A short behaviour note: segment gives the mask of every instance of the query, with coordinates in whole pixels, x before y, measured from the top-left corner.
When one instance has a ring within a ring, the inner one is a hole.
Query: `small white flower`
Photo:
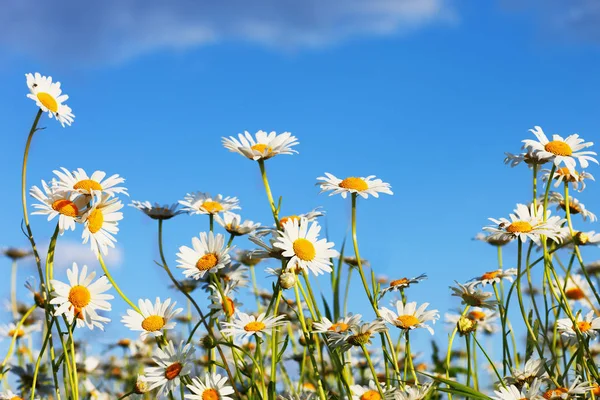
[[[438,310],[431,310],[425,311],[429,303],[424,303],[418,307],[416,302],[411,302],[404,304],[400,299],[395,303],[396,312],[384,307],[379,310],[380,314],[385,321],[403,330],[407,331],[418,328],[425,328],[433,335],[434,331],[426,322],[431,321],[433,324],[439,318],[439,314]]]
[[[523,369],[511,368],[512,376],[505,377],[506,384],[511,385],[522,386],[526,384],[532,384],[535,380],[544,381],[547,377],[545,366],[546,361],[542,359],[528,359]]]
[[[208,297],[211,302],[209,309],[217,311],[212,315],[216,318],[223,316],[228,317],[232,317],[235,313],[243,304],[232,298],[236,286],[236,282],[228,282],[226,286],[223,289],[224,300],[216,285],[210,283],[209,288],[213,293]]]
[[[66,191],[74,191],[81,194],[91,195],[95,192],[99,192],[113,196],[117,194],[122,194],[127,195],[127,188],[117,186],[125,181],[125,179],[116,174],[105,179],[106,173],[102,171],[96,171],[90,176],[81,168],[71,172],[62,166],[61,171],[55,170],[53,172],[59,179],[53,181],[53,185]]]
[[[219,213],[226,213],[236,209],[240,209],[239,204],[239,200],[235,197],[224,197],[220,194],[213,198],[209,193],[199,192],[195,192],[193,193],[188,193],[179,203],[184,206],[183,210],[193,215],[196,214],[215,215]]]
[[[155,367],[146,368],[145,373],[146,381],[150,384],[148,391],[158,388],[158,394],[159,398],[166,398],[169,392],[176,392],[181,382],[181,376],[189,375],[192,370],[192,366],[195,350],[191,343],[185,345],[183,340],[176,349],[173,342],[169,341],[162,349],[155,349],[152,359],[159,366]]]
[[[373,380],[370,380],[368,386],[355,385],[349,386],[353,394],[352,396],[352,400],[394,400],[398,397],[396,397],[397,389],[395,388],[389,388],[385,386],[382,387],[382,391],[385,397],[382,399],[376,384]]]
[[[255,223],[252,221],[248,220],[241,222],[241,216],[237,214],[231,213],[225,213],[222,217],[218,215],[215,215],[215,221],[225,229],[229,233],[235,236],[240,236],[250,234],[260,227],[260,223]]]
[[[192,238],[192,248],[185,246],[180,247],[177,255],[179,258],[177,268],[184,269],[183,273],[186,277],[195,279],[197,280],[202,277],[207,273],[213,273],[229,264],[230,260],[229,251],[232,247],[225,247],[224,236],[220,234],[201,232],[199,237]]]
[[[227,384],[227,378],[215,373],[210,373],[205,376],[204,382],[199,377],[192,378],[192,384],[187,385],[187,388],[194,393],[192,394],[186,394],[184,398],[194,400],[233,400],[233,398],[228,396],[234,393],[233,387]]]
[[[422,274],[418,276],[411,278],[404,277],[399,279],[397,279],[390,281],[389,286],[381,290],[380,296],[382,296],[386,293],[392,291],[398,291],[402,289],[407,288],[412,284],[416,284],[428,278],[426,274]]]
[[[472,282],[484,286],[488,284],[500,283],[501,279],[505,279],[510,282],[514,281],[512,277],[517,275],[517,268],[505,269],[507,270],[498,269],[494,271],[490,271],[485,273],[479,277],[473,278]]]
[[[317,177],[321,189],[321,193],[331,191],[330,196],[337,194],[341,194],[342,198],[346,198],[348,193],[357,194],[364,198],[367,198],[369,194],[376,198],[379,197],[379,193],[383,193],[391,195],[393,194],[390,184],[384,182],[373,175],[366,177],[348,177],[342,180],[329,173],[325,173],[325,177]]]
[[[343,332],[332,331],[328,336],[328,340],[333,348],[340,348],[342,352],[344,352],[356,346],[366,345],[371,343],[371,339],[374,334],[387,331],[387,327],[382,319],[377,319],[373,321],[361,324],[357,323],[349,326],[349,329]]]
[[[430,392],[433,386],[430,382],[419,386],[412,386],[406,385],[403,391],[399,391],[396,395],[396,400],[420,400],[425,399]]]
[[[92,206],[80,217],[80,221],[84,223],[84,229],[82,234],[83,244],[90,242],[92,251],[96,254],[102,253],[106,256],[109,247],[114,248],[117,239],[113,236],[119,231],[118,222],[123,218],[123,214],[119,210],[123,208],[123,203],[116,198],[111,198],[110,194],[106,193],[95,192],[94,196],[92,196]]]
[[[245,131],[244,134],[238,134],[238,139],[231,137],[221,139],[225,148],[232,152],[236,152],[248,158],[256,161],[261,160],[265,160],[280,154],[288,154],[299,153],[295,150],[292,150],[292,146],[299,144],[296,137],[292,136],[290,132],[286,132],[279,134],[273,131],[269,133],[261,130],[256,133],[256,141],[248,131]]]
[[[569,195],[569,210],[571,215],[575,215],[580,214],[585,222],[589,219],[592,223],[598,220],[595,214],[587,210],[584,204],[577,199]],[[562,210],[566,211],[566,203],[564,197],[561,193],[557,192],[551,192],[549,195],[548,202],[552,204],[557,204],[556,210]]]
[[[169,205],[170,204],[161,205],[158,203],[154,203],[154,205],[147,201],[143,202],[133,200],[130,205],[145,213],[149,217],[156,220],[167,220],[185,212],[182,210],[178,210],[179,204],[177,203]]]
[[[500,387],[499,390],[493,392],[497,395],[491,398],[494,400],[544,400],[544,397],[541,395],[540,390],[542,383],[540,380],[534,379],[530,385],[523,385],[522,387],[518,387],[514,385],[512,385],[505,387]]]
[[[581,379],[578,375],[574,380],[570,387],[555,387],[546,391],[543,395],[543,398],[547,400],[564,400],[573,398],[574,396],[581,395],[585,394],[593,388],[588,382],[580,382]]]
[[[275,317],[265,317],[265,313],[262,313],[257,316],[250,315],[239,311],[232,322],[222,322],[221,324],[223,328],[221,332],[230,336],[233,336],[242,340],[253,335],[255,335],[262,338],[263,334],[271,335],[273,328],[285,324],[285,315],[279,315]]]
[[[65,124],[70,126],[75,117],[72,112],[71,108],[63,103],[70,97],[62,92],[60,82],[52,82],[52,76],[45,77],[36,72],[35,74],[27,73],[26,76],[27,85],[30,91],[27,97],[35,101],[37,106],[44,112],[47,112],[50,118],[54,117],[64,128]]]
[[[488,299],[494,295],[489,292],[484,292],[480,289],[476,289],[477,282],[471,282],[463,285],[455,281],[458,287],[449,287],[453,291],[452,296],[460,297],[463,300],[461,304],[466,305],[487,308],[493,310],[497,307],[497,301]]]
[[[148,299],[139,299],[138,304],[141,314],[134,310],[128,309],[126,316],[123,316],[121,322],[132,331],[141,331],[140,337],[145,340],[148,335],[155,337],[163,336],[162,330],[168,330],[173,329],[177,325],[173,318],[184,310],[181,308],[175,309],[176,302],[171,303],[171,299],[169,298],[162,302],[158,296],[154,304]]]
[[[71,193],[49,185],[42,179],[42,185],[43,191],[34,185],[30,190],[30,195],[40,202],[39,204],[34,204],[31,206],[39,211],[32,212],[32,215],[48,215],[48,222],[58,216],[59,232],[62,236],[65,230],[75,230],[76,223],[87,203],[87,200],[83,198],[73,198]]]
[[[320,322],[313,322],[313,333],[324,333],[329,334],[335,332],[342,333],[347,331],[353,326],[359,324],[362,317],[360,314],[353,315],[351,314],[345,317],[340,319],[334,323],[324,316]]]
[[[575,320],[581,334],[585,338],[595,339],[599,334],[600,324],[600,318],[594,318],[594,311],[590,311],[586,316],[582,318],[581,315],[577,315]],[[563,338],[567,343],[574,344],[578,343],[578,337],[571,319],[567,318],[557,320],[557,328]]]
[[[557,168],[552,179],[556,180],[554,187],[558,187],[564,182],[570,183],[573,189],[580,192],[584,190],[586,186],[585,181],[586,179],[595,180],[593,176],[589,173],[585,171],[579,172],[575,170],[572,171],[565,167]],[[542,170],[542,178],[546,183],[550,177],[551,170],[544,169],[546,170]]]

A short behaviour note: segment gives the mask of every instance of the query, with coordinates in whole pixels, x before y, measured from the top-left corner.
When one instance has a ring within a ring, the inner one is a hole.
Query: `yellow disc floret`
[[[368,189],[368,184],[362,178],[354,177],[348,177],[340,182],[339,185],[342,188],[346,189],[350,189],[359,191],[363,191]]]
[[[71,217],[77,217],[79,213],[78,207],[71,201],[66,199],[61,199],[54,201],[52,205],[52,209],[58,212],[63,215]]]
[[[248,332],[255,332],[263,330],[266,326],[263,322],[257,321],[254,321],[250,322],[244,326],[244,330]]]
[[[176,378],[180,373],[183,368],[182,364],[178,362],[175,363],[170,365],[166,368],[165,372],[165,376],[168,380],[172,380]]]
[[[39,92],[38,94],[37,92],[37,97],[41,104],[45,107],[50,111],[54,113],[58,113],[58,103],[56,99],[51,95],[49,93],[43,92]]]
[[[223,211],[223,207],[220,202],[212,201],[206,201],[202,204],[201,208],[202,208],[207,212],[211,214],[215,214],[219,212]]]
[[[93,234],[97,232],[102,228],[104,221],[104,216],[101,210],[97,209],[95,209],[88,215],[87,219],[88,225],[88,230]]]
[[[381,397],[378,391],[372,390],[368,390],[361,395],[360,400],[381,400]]]
[[[219,400],[220,397],[218,391],[212,388],[207,388],[209,389],[205,389],[202,393],[202,400]]]
[[[200,271],[205,271],[209,270],[214,267],[218,264],[218,259],[216,255],[212,253],[209,253],[204,255],[197,261],[196,266]]]
[[[166,322],[164,318],[162,316],[156,315],[150,315],[142,321],[142,325],[141,323],[143,329],[149,332],[153,332],[157,331],[161,329],[165,326]]]
[[[80,285],[76,285],[71,288],[69,292],[68,299],[71,304],[77,309],[81,309],[85,307],[90,303],[91,299],[91,294],[89,290],[85,287]]]
[[[397,317],[398,325],[400,327],[403,329],[409,329],[419,324],[421,322],[413,315],[402,315]]]
[[[511,223],[507,228],[506,226],[506,231],[512,233],[528,233],[532,231],[533,229],[532,225],[529,222],[525,221],[516,221]]]
[[[572,154],[572,150],[570,146],[565,142],[561,141],[558,141],[554,140],[556,141],[551,141],[544,146],[544,148],[546,151],[558,156],[571,156]]]
[[[87,192],[94,190],[100,191],[103,189],[101,185],[97,182],[93,180],[89,179],[85,179],[78,182],[73,186],[73,189],[79,190],[83,190]]]
[[[304,261],[312,261],[316,255],[316,251],[313,243],[308,240],[303,238],[299,238],[294,241],[293,246],[293,250],[297,257]]]

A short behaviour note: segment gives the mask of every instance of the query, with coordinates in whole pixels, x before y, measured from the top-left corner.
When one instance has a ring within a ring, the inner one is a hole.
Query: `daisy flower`
[[[507,270],[498,269],[494,271],[490,271],[485,273],[479,277],[473,278],[472,282],[485,286],[488,284],[500,283],[501,279],[505,279],[512,283],[513,277],[517,275],[517,268],[505,269]]]
[[[55,169],[53,172],[59,179],[53,181],[53,185],[67,191],[74,191],[81,194],[91,195],[96,192],[106,193],[112,197],[118,194],[123,194],[127,195],[127,188],[117,186],[125,181],[125,179],[116,174],[105,179],[106,173],[102,171],[95,171],[90,177],[81,167],[72,172],[61,166],[61,171]]]
[[[33,332],[37,332],[41,331],[41,325],[39,322],[31,325],[23,325],[17,329],[17,325],[11,322],[10,324],[0,326],[0,341],[6,338],[11,338],[16,334],[16,339],[23,339],[29,337]]]
[[[589,173],[585,171],[579,172],[575,170],[571,171],[566,167],[557,168],[552,179],[556,180],[554,187],[556,188],[564,182],[571,183],[571,187],[575,190],[580,192],[584,190],[586,186],[585,179],[595,180],[593,176]],[[551,170],[544,169],[542,172],[542,177],[545,182],[550,178]]]
[[[585,222],[588,218],[591,222],[595,222],[597,218],[595,214],[587,210],[584,204],[577,199],[569,195],[569,210],[571,215],[580,214]],[[564,197],[561,193],[557,192],[551,192],[548,199],[549,203],[559,204],[556,209],[558,210],[562,209],[562,210],[566,211],[566,203]]]
[[[183,210],[192,215],[202,214],[211,215],[215,215],[219,213],[226,213],[236,209],[240,209],[239,204],[239,200],[235,197],[224,197],[220,194],[213,198],[209,193],[199,192],[195,192],[193,193],[189,193],[183,198],[185,199],[178,202],[183,206]]]
[[[290,220],[300,220],[303,218],[309,222],[311,222],[315,220],[319,217],[321,217],[325,215],[325,211],[321,211],[319,207],[318,207],[307,213],[295,215],[291,215],[285,216],[280,218],[279,222],[281,227],[283,227],[286,222]]]
[[[222,284],[225,285],[229,284],[232,286],[232,290],[238,290],[239,288],[248,286],[249,282],[249,278],[247,274],[247,268],[239,263],[229,263],[228,265],[220,269],[215,272],[216,277],[221,280]],[[198,280],[202,283],[201,288],[206,291],[212,291],[211,285],[213,281],[210,275],[206,275]],[[195,281],[193,282],[200,283]]]
[[[537,213],[533,204],[529,207],[522,204],[517,204],[514,214],[510,214],[510,219],[502,218],[499,219],[489,218],[495,225],[482,228],[485,230],[491,232],[491,237],[495,239],[507,240],[518,239],[524,242],[528,238],[540,245],[540,236],[545,235],[546,237],[555,241],[559,241],[561,230],[561,225],[564,220],[557,216],[549,217],[551,211],[547,210],[547,219],[544,223],[543,212],[543,206],[540,204],[537,208]]]
[[[376,383],[371,379],[368,386],[354,385],[350,386],[352,393],[352,400],[392,400],[396,399],[396,395],[397,389],[393,388],[382,387],[382,391],[385,397],[382,399],[380,394]]]
[[[236,152],[248,158],[256,161],[265,160],[280,154],[288,154],[299,153],[295,150],[292,150],[292,146],[299,144],[296,137],[292,136],[290,132],[286,132],[279,134],[273,131],[268,134],[263,130],[256,132],[256,141],[248,131],[245,131],[244,134],[238,134],[238,140],[234,137],[222,138],[222,142],[225,148],[232,152]]]
[[[348,177],[342,180],[329,173],[325,173],[325,177],[318,177],[317,180],[320,181],[319,185],[321,189],[321,193],[331,191],[330,196],[337,194],[340,194],[345,199],[348,193],[357,194],[364,198],[367,198],[369,194],[376,198],[379,197],[379,193],[383,193],[393,195],[390,184],[384,182],[380,179],[375,179],[374,175],[366,177]]]
[[[273,328],[280,326],[285,324],[284,315],[279,315],[275,317],[265,317],[265,313],[258,314],[258,317],[241,312],[238,312],[232,322],[221,322],[222,328],[221,333],[238,338],[243,339],[248,338],[255,335],[262,339],[263,334],[270,335]]]
[[[204,381],[197,377],[193,378],[191,384],[187,385],[187,388],[194,394],[186,394],[184,398],[194,400],[233,400],[233,398],[228,396],[234,393],[233,387],[227,384],[227,378],[215,373],[210,373],[205,376]]]
[[[229,234],[236,236],[240,236],[252,233],[255,230],[260,227],[260,223],[254,223],[253,221],[247,220],[241,223],[241,216],[237,214],[233,213],[225,213],[222,217],[218,215],[215,215],[215,221],[225,229]]]
[[[595,231],[590,231],[586,232],[578,231],[573,236],[573,240],[576,244],[580,246],[591,245],[598,245],[600,242],[600,233],[596,233]]]
[[[192,248],[185,246],[181,246],[177,255],[179,258],[177,268],[184,269],[183,274],[188,278],[198,279],[203,277],[207,273],[213,273],[229,264],[231,258],[229,254],[230,247],[225,247],[224,236],[220,234],[201,232],[199,237],[192,238]]]
[[[384,332],[388,329],[382,319],[377,319],[373,321],[361,324],[350,325],[348,330],[344,332],[332,331],[329,335],[328,339],[333,349],[334,348],[339,348],[344,352],[355,346],[358,346],[370,344],[373,335],[380,332]]]
[[[570,302],[577,303],[584,307],[590,308],[592,306],[591,299],[593,295],[592,290],[587,280],[579,274],[570,274],[567,280],[559,276],[558,279],[558,284],[565,294],[565,295]],[[558,290],[558,287],[554,282],[553,286]]]
[[[224,300],[216,285],[212,284],[208,286],[211,289],[212,293],[209,297],[211,304],[208,309],[215,310],[214,319],[223,316],[229,318],[233,316],[238,308],[244,305],[231,297],[236,287],[235,281],[234,283],[228,283],[223,289]]]
[[[476,323],[476,329],[487,334],[492,334],[498,331],[498,325],[494,322],[498,319],[498,315],[494,312],[478,307],[472,307],[465,317]],[[445,322],[450,323],[452,328],[455,328],[462,316],[461,314],[455,314],[445,313]]]
[[[60,82],[52,82],[52,76],[45,77],[36,72],[35,74],[29,73],[25,75],[27,84],[30,91],[27,97],[35,101],[37,106],[44,112],[47,112],[50,118],[54,117],[64,127],[66,123],[69,127],[74,120],[74,116],[70,107],[63,103],[70,97],[62,92]]]
[[[97,256],[100,252],[105,255],[108,253],[108,247],[114,248],[114,244],[117,241],[113,235],[119,232],[118,223],[123,217],[123,213],[118,211],[123,208],[123,203],[116,198],[111,198],[110,194],[97,192],[92,198],[92,205],[80,219],[84,224],[84,229],[82,234],[83,244],[90,242],[92,250]]]
[[[0,393],[0,400],[23,400],[23,398],[22,398],[10,390],[5,391],[7,392]]]
[[[397,392],[396,396],[396,400],[420,400],[424,399],[428,395],[432,388],[432,383],[429,382],[419,386],[412,386],[406,385],[404,390]]]
[[[477,233],[473,239],[473,240],[477,240],[482,241],[494,246],[499,247],[503,246],[511,242],[513,240],[510,238],[505,238],[495,237],[492,235],[487,235],[483,233]]]
[[[12,247],[7,247],[9,248],[4,248],[0,249],[0,253],[14,261],[27,257],[29,257],[33,255],[33,251],[29,249],[20,248]]]
[[[59,306],[53,315],[58,316],[64,314],[72,325],[74,319],[77,319],[77,327],[86,325],[91,329],[97,327],[103,331],[103,323],[111,320],[97,314],[96,310],[111,311],[111,304],[107,301],[114,298],[112,295],[104,293],[112,287],[106,276],[102,276],[93,283],[96,272],[87,273],[87,266],[83,266],[80,273],[77,263],[73,263],[72,269],[67,269],[68,284],[62,282],[57,280],[51,280],[55,296],[49,303]]]
[[[506,156],[504,160],[504,164],[514,167],[524,162],[531,168],[532,165],[541,165],[546,163],[551,157],[544,157],[538,152],[529,149],[527,152],[523,152],[518,154],[514,154],[509,152],[505,152]]]
[[[489,292],[484,292],[480,289],[475,288],[477,282],[471,282],[463,285],[455,281],[458,287],[449,287],[453,291],[452,296],[456,296],[462,299],[462,304],[465,305],[487,308],[492,310],[496,309],[497,301],[488,299],[494,295]]]
[[[545,398],[540,394],[540,390],[542,383],[540,380],[534,379],[532,383],[528,386],[522,386],[518,387],[514,385],[499,388],[499,390],[493,392],[497,395],[491,398],[494,400],[542,400]]]
[[[321,228],[317,222],[312,222],[309,228],[307,219],[289,220],[285,223],[282,231],[273,246],[283,250],[282,256],[290,258],[287,266],[296,267],[306,270],[311,270],[316,276],[325,272],[331,272],[331,267],[332,263],[330,259],[339,255],[337,251],[333,249],[334,243],[328,242],[325,238],[318,241],[318,238]]]
[[[189,375],[192,370],[195,350],[191,343],[184,345],[184,341],[180,342],[179,346],[175,347],[171,340],[161,349],[155,349],[152,359],[159,366],[155,367],[146,368],[145,373],[146,382],[150,385],[148,391],[158,388],[158,394],[159,398],[166,398],[169,392],[175,393],[181,382],[181,376]]]
[[[577,158],[582,168],[588,168],[590,160],[598,165],[598,161],[591,156],[596,156],[596,152],[586,151],[579,151],[592,146],[592,142],[586,142],[576,134],[570,135],[565,139],[556,134],[552,136],[552,141],[549,141],[539,125],[529,130],[536,136],[537,140],[523,140],[525,147],[537,152],[542,157],[548,157],[549,161],[553,161],[554,165],[559,168],[562,163],[571,171],[575,171],[576,163]]]
[[[506,384],[511,385],[522,386],[526,384],[532,384],[536,380],[544,381],[547,377],[547,373],[545,371],[545,365],[546,361],[542,359],[529,359],[525,364],[524,368],[522,369],[511,368],[512,375],[505,378]]]
[[[422,274],[418,276],[411,278],[404,277],[399,279],[397,279],[390,281],[389,286],[383,289],[380,294],[382,297],[386,293],[392,291],[400,291],[401,289],[408,288],[411,284],[415,284],[427,279],[427,274]]]
[[[594,318],[594,311],[590,311],[583,318],[580,314],[576,316],[576,323],[579,330],[584,338],[589,338],[594,339],[599,335],[600,323],[600,318]],[[573,323],[569,318],[566,318],[557,320],[557,328],[563,338],[567,343],[576,344],[578,339]]]
[[[87,203],[86,199],[80,198],[73,199],[70,193],[48,185],[42,179],[42,185],[43,191],[35,185],[30,190],[30,195],[41,203],[32,205],[37,211],[32,212],[32,215],[48,215],[48,222],[58,216],[59,231],[61,235],[67,230],[75,230],[76,223]]]
[[[127,315],[122,317],[121,322],[127,327],[133,331],[141,331],[140,337],[143,341],[149,335],[155,337],[159,337],[163,335],[162,330],[168,330],[173,329],[176,325],[174,317],[183,311],[182,307],[175,310],[176,302],[171,302],[170,297],[163,302],[157,297],[154,304],[148,299],[144,300],[140,299],[138,303],[141,314],[136,311],[129,309],[127,311]]]
[[[154,203],[154,205],[147,201],[144,202],[136,201],[135,200],[129,205],[143,212],[148,216],[153,219],[158,220],[167,220],[185,212],[182,210],[178,210],[179,204],[177,203],[169,205],[170,204],[161,205],[158,203]]]
[[[570,399],[578,395],[583,395],[589,391],[593,388],[588,382],[580,382],[581,379],[578,375],[573,382],[570,387],[555,387],[550,389],[543,393],[543,398],[547,400],[563,400]]]
[[[424,303],[417,308],[417,302],[410,302],[405,304],[400,300],[398,300],[395,305],[397,313],[385,307],[379,309],[380,314],[385,321],[399,328],[407,331],[418,328],[425,328],[433,335],[433,330],[426,322],[430,321],[435,324],[435,320],[439,319],[439,314],[438,310],[434,310],[424,311],[430,303]]]
[[[359,314],[354,315],[350,314],[349,315],[341,319],[334,323],[324,316],[320,322],[313,322],[313,333],[323,333],[327,334],[332,332],[336,332],[340,333],[347,332],[351,326],[355,325],[359,325],[362,316]]]

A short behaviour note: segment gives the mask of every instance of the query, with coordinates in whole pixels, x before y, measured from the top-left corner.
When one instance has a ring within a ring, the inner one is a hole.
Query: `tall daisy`
[[[54,316],[65,315],[71,324],[77,318],[77,326],[86,326],[91,329],[97,327],[103,330],[103,323],[110,321],[110,319],[98,315],[97,310],[106,311],[111,311],[111,306],[108,300],[114,299],[114,296],[104,293],[112,287],[105,275],[95,280],[96,272],[87,273],[87,266],[83,266],[80,273],[78,265],[74,262],[72,269],[67,269],[68,284],[62,282],[58,280],[51,280],[51,283],[54,288],[55,296],[49,303],[59,306],[54,312]]]
[[[199,237],[192,238],[192,248],[183,245],[179,248],[177,268],[182,268],[185,276],[189,278],[197,279],[201,278],[207,273],[213,273],[229,264],[231,259],[229,253],[230,247],[225,247],[224,236],[220,234],[201,232]]]
[[[236,209],[240,209],[239,204],[239,200],[235,197],[224,197],[220,194],[214,197],[208,193],[200,192],[192,192],[194,193],[189,193],[183,198],[185,199],[178,202],[183,206],[183,210],[193,215],[198,214],[215,215],[219,213],[226,213]]]
[[[325,215],[325,211],[321,211],[319,207],[318,207],[310,211],[311,212],[295,215],[288,215],[280,218],[279,223],[280,221],[280,226],[282,226],[283,227],[288,220],[292,220],[294,219],[299,220],[303,218],[310,222],[314,221],[317,218]]]
[[[359,313],[354,315],[350,314],[345,317],[338,320],[334,323],[324,316],[321,321],[317,322],[313,322],[313,333],[322,333],[329,334],[333,332],[342,333],[346,332],[353,326],[359,324],[362,317]]]
[[[223,293],[222,295],[217,286],[213,284],[208,285],[212,293],[209,297],[211,303],[208,309],[215,310],[214,318],[217,318],[221,316],[224,316],[228,318],[232,317],[242,304],[233,298],[233,294],[236,288],[236,283],[228,282],[226,286],[222,289]]]
[[[569,387],[564,386],[556,387],[549,388],[546,392],[543,393],[543,398],[547,400],[561,400],[570,399],[575,397],[579,395],[584,395],[594,388],[587,382],[581,382],[581,378],[577,376]]]
[[[470,282],[463,285],[455,281],[458,286],[449,288],[453,291],[452,296],[460,297],[462,300],[461,304],[466,305],[480,307],[494,310],[498,304],[496,300],[489,299],[494,295],[490,292],[484,292],[476,287],[478,283],[474,282]]]
[[[576,316],[575,320],[578,328],[584,338],[588,338],[595,339],[600,333],[597,331],[600,330],[600,318],[594,318],[594,311],[590,311],[583,318],[580,314]],[[578,340],[577,334],[574,326],[570,318],[565,318],[557,320],[557,329],[566,342],[572,344],[576,344]]]
[[[356,385],[352,385],[350,388],[352,392],[352,400],[395,400],[397,397],[397,389],[395,388],[382,387],[382,391],[384,395],[383,399],[380,394],[376,382],[370,379],[368,386]]]
[[[133,331],[141,331],[140,337],[143,341],[149,335],[156,337],[163,336],[163,330],[168,330],[173,329],[176,325],[175,316],[183,311],[182,307],[175,310],[176,302],[171,302],[170,297],[163,302],[157,297],[154,304],[148,299],[139,299],[138,304],[141,314],[136,311],[129,309],[127,311],[127,315],[122,317],[121,322],[127,327]]]
[[[400,300],[398,300],[395,305],[397,313],[384,307],[379,310],[382,317],[385,321],[403,330],[407,331],[418,328],[425,328],[433,335],[433,329],[426,323],[430,321],[433,323],[439,318],[439,314],[438,310],[425,310],[430,303],[424,303],[418,307],[416,302],[410,302],[405,304]]]
[[[542,157],[548,158],[557,168],[563,163],[570,171],[574,171],[576,166],[576,160],[578,160],[582,168],[588,168],[590,160],[598,165],[598,161],[593,156],[597,153],[590,151],[580,151],[584,149],[593,146],[592,142],[586,142],[576,134],[571,135],[565,138],[555,134],[550,141],[539,126],[535,126],[534,129],[529,129],[536,137],[538,141],[528,139],[523,141],[525,148],[530,149],[536,152]]]
[[[275,317],[266,317],[264,312],[256,316],[247,314],[239,311],[232,322],[221,322],[223,329],[220,331],[224,334],[244,340],[245,338],[249,338],[254,335],[262,338],[263,334],[270,335],[274,327],[280,326],[285,324],[285,315],[279,315]]]
[[[579,172],[575,170],[572,171],[565,167],[557,168],[552,179],[556,181],[554,185],[555,188],[562,184],[563,182],[570,183],[573,189],[580,192],[584,190],[586,186],[585,181],[587,179],[591,180],[595,180],[593,176],[589,173],[585,171]],[[548,181],[550,178],[550,170],[542,170],[542,177],[544,181]]]
[[[499,269],[492,271],[487,272],[480,276],[473,279],[472,282],[478,284],[485,286],[489,284],[500,283],[501,279],[505,279],[512,283],[513,277],[517,275],[517,269],[512,268],[504,270]]]
[[[512,375],[505,378],[506,383],[510,385],[515,385],[521,387],[527,384],[532,384],[536,380],[543,381],[548,378],[545,367],[546,361],[543,359],[536,359],[530,358],[525,364],[523,369],[511,368]]]
[[[161,349],[155,349],[153,360],[159,366],[155,367],[146,368],[145,373],[146,382],[150,385],[148,391],[158,388],[158,394],[159,398],[166,398],[170,391],[175,393],[180,384],[182,376],[189,375],[192,369],[195,350],[191,343],[185,344],[183,340],[176,348],[171,340]]]
[[[43,179],[42,184],[43,191],[35,185],[30,190],[30,195],[41,203],[32,205],[37,211],[32,212],[32,215],[47,215],[49,221],[58,216],[59,231],[61,235],[67,230],[75,230],[76,223],[87,203],[85,199],[72,197],[71,193],[48,185]]]
[[[0,325],[0,342],[5,338],[12,339],[15,334],[17,339],[25,339],[31,336],[32,333],[41,331],[41,323],[36,323],[28,326],[23,325],[18,328],[16,324],[12,322],[6,325]]]
[[[283,250],[282,256],[290,258],[288,267],[298,267],[304,270],[311,270],[316,276],[325,272],[331,272],[331,267],[332,263],[330,259],[339,255],[337,251],[333,249],[334,243],[328,242],[325,238],[318,241],[318,238],[321,228],[317,222],[313,222],[310,226],[305,218],[300,220],[290,220],[285,223],[283,230],[273,246]]]
[[[256,139],[247,131],[242,134],[238,134],[238,138],[232,137],[221,139],[225,148],[232,152],[236,152],[248,158],[256,161],[268,159],[280,154],[288,154],[299,153],[291,148],[299,143],[296,137],[292,136],[290,132],[286,132],[279,134],[273,131],[267,134],[267,132],[260,130],[255,135]]]
[[[376,179],[374,175],[366,177],[348,177],[344,179],[340,179],[329,173],[325,173],[325,177],[317,177],[321,189],[321,193],[331,191],[330,195],[340,194],[345,199],[348,193],[357,194],[366,199],[370,195],[377,198],[380,192],[391,195],[393,194],[390,184],[384,182],[380,179]]]
[[[241,221],[241,216],[237,214],[233,213],[225,213],[222,217],[219,215],[215,215],[215,221],[225,229],[229,234],[236,236],[240,236],[250,234],[260,227],[260,223],[255,223],[249,220]]]
[[[70,97],[62,92],[60,82],[52,82],[52,76],[45,77],[36,72],[35,74],[27,73],[26,78],[27,85],[30,91],[27,97],[35,101],[37,106],[44,112],[47,112],[50,118],[54,117],[64,128],[65,124],[70,126],[75,117],[72,112],[71,108],[63,103]]]
[[[152,204],[148,201],[143,202],[135,200],[129,205],[143,212],[152,219],[159,220],[167,220],[172,218],[180,214],[184,213],[184,211],[178,209],[179,205],[178,203],[161,205],[157,203]]]
[[[233,387],[227,384],[227,378],[213,372],[206,375],[204,380],[202,380],[198,377],[192,378],[192,383],[187,385],[187,388],[194,394],[186,394],[184,398],[194,400],[233,400],[233,398],[228,396],[234,393]]]
[[[94,171],[90,177],[81,167],[72,172],[61,166],[61,171],[57,170],[52,171],[59,179],[53,181],[54,185],[65,190],[71,191],[75,191],[80,194],[91,195],[95,192],[99,192],[114,196],[117,194],[123,194],[127,195],[127,188],[118,185],[126,180],[117,174],[115,174],[105,179],[106,173],[102,171]]]
[[[399,291],[409,287],[411,284],[415,284],[427,279],[427,274],[422,274],[418,276],[411,278],[404,277],[402,278],[391,280],[388,287],[382,289],[380,295],[382,296],[386,293],[392,291]]]
[[[116,198],[112,198],[108,193],[101,193],[96,192],[92,199],[92,205],[80,219],[84,224],[84,229],[82,234],[83,244],[90,242],[92,251],[97,254],[101,253],[105,255],[108,253],[108,247],[114,248],[114,243],[116,243],[116,239],[113,235],[119,232],[118,223],[123,217],[123,213],[118,211],[123,207],[123,203]]]
[[[578,303],[582,306],[588,308],[593,308],[592,300],[593,296],[592,289],[586,279],[582,275],[576,274],[570,274],[567,279],[565,279],[559,276],[557,282],[552,284],[557,290],[561,289],[570,303]]]
[[[580,214],[585,222],[588,218],[591,222],[595,222],[597,218],[595,214],[586,209],[585,205],[576,198],[569,196],[569,211],[571,215],[575,215]],[[564,196],[558,192],[550,192],[548,202],[552,204],[557,204],[556,210],[562,210],[566,211],[566,204]]]
[[[361,324],[355,323],[357,324],[350,325],[348,330],[342,332],[340,331],[332,331],[328,336],[329,342],[333,348],[339,348],[344,352],[354,347],[361,347],[371,343],[371,339],[376,333],[385,332],[387,328],[383,320],[379,318],[373,321]]]

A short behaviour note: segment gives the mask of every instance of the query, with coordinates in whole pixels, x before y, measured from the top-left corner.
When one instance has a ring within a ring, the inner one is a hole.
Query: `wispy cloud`
[[[92,63],[114,62],[163,49],[186,49],[222,41],[245,41],[285,49],[324,46],[362,35],[388,35],[405,33],[434,22],[454,20],[454,13],[447,0],[227,0],[220,1],[196,0],[163,1],[159,0],[109,0],[93,2],[70,0],[51,2],[32,0],[18,0],[5,3],[0,14],[0,48],[35,58]]]

